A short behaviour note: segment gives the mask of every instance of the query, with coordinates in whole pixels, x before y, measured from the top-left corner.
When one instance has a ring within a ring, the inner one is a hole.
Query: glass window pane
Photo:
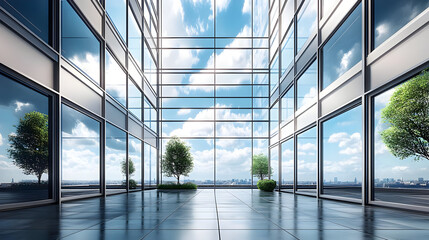
[[[146,97],[145,96],[144,107],[144,124],[156,133],[157,131],[157,121],[158,117],[157,116],[157,112],[155,109]]]
[[[303,4],[297,16],[297,52],[301,51],[300,50],[312,35],[314,33],[317,26],[317,0],[306,0]]]
[[[125,41],[126,35],[126,7],[127,5],[126,0],[106,0],[105,3],[105,8],[108,15],[112,21],[112,22],[122,39]]]
[[[281,124],[284,124],[290,121],[294,116],[294,87],[292,86],[281,99]]]
[[[278,54],[276,54],[276,55],[273,62],[270,67],[271,72],[270,73],[270,95],[272,94],[278,85],[279,83],[279,67],[278,58]]]
[[[193,161],[194,165],[193,169],[188,176],[181,176],[180,178],[181,182],[191,182],[200,185],[214,185],[214,140],[206,139],[181,139],[191,148],[190,150],[193,157]],[[163,183],[170,182],[174,182],[178,181],[174,178],[168,178],[163,175]],[[163,139],[163,150],[165,153],[165,146],[169,139]]]
[[[157,183],[157,170],[156,170],[158,165],[157,160],[157,149],[146,143],[144,143],[144,183],[145,187],[154,187]]]
[[[129,51],[138,65],[141,70],[142,67],[142,33],[133,13],[130,7],[128,10],[128,47]]]
[[[152,86],[156,93],[157,89],[157,68],[155,62],[155,61],[147,46],[146,42],[144,42],[144,69],[143,69],[145,77]]]
[[[429,207],[429,202],[426,200],[429,196],[429,161],[427,156],[421,155],[422,149],[427,153],[429,145],[427,135],[428,124],[427,115],[429,93],[428,88],[429,73],[425,72],[425,77],[414,78],[392,89],[388,90],[374,98],[373,123],[373,132],[374,140],[372,148],[374,155],[374,200]],[[399,154],[403,158],[394,156],[392,152]],[[412,130],[412,135],[408,133]]]
[[[216,120],[252,120],[252,118],[251,114],[252,110],[250,109],[216,109]]]
[[[203,122],[187,121],[185,122],[163,122],[163,136],[168,137],[176,136],[181,137],[213,137],[214,135],[214,123],[212,122]]]
[[[252,16],[251,15],[252,1],[240,0],[235,0],[231,1],[220,1],[216,2],[216,37],[234,37],[238,36],[246,37],[250,37],[252,32],[251,21]]]
[[[269,6],[268,1],[264,0],[254,0],[253,3],[253,36],[256,37],[267,37],[268,35],[268,18]]]
[[[353,11],[352,13],[322,48],[323,64],[323,90],[355,65],[362,59],[362,14],[361,3]]]
[[[278,185],[279,183],[279,160],[278,156],[279,152],[279,148],[280,147],[276,146],[270,149],[270,164],[271,170],[270,177],[273,181],[274,179]]]
[[[194,109],[185,108],[181,109],[164,109],[162,110],[162,114],[163,120],[214,120],[214,109]],[[229,114],[231,115],[224,114],[227,116],[234,116],[234,114]]]
[[[49,175],[51,168],[49,145],[50,136],[49,131],[50,127],[49,116],[49,98],[0,74],[0,166],[0,205],[3,204],[42,200],[52,198],[52,194],[50,188],[50,184],[52,180]]]
[[[142,104],[143,102],[142,93],[137,87],[131,80],[128,80],[128,108],[131,113],[140,120],[142,120]]]
[[[126,143],[126,133],[118,128],[108,123],[106,125],[106,138],[105,161],[105,171],[106,185],[107,193],[112,193],[124,191],[126,190],[126,150],[127,152]],[[125,166],[125,168],[122,167]]]
[[[137,138],[136,138],[131,135],[129,135],[128,140],[128,153],[129,175],[129,188],[132,190],[140,190],[142,187],[142,168],[143,170],[142,161],[142,141]]]
[[[298,135],[297,136],[297,191],[304,192],[316,193],[317,177],[317,142],[316,138],[317,134],[316,127],[314,127]]]
[[[279,127],[279,106],[278,101],[270,110],[270,136],[272,136],[278,133]]]
[[[61,193],[62,197],[100,193],[100,130],[101,124],[97,121],[63,104],[62,103],[61,118],[61,158],[62,162],[61,167]]]
[[[323,169],[323,194],[345,197],[361,199],[362,173],[362,108],[360,106],[350,110],[323,123],[322,127],[323,131],[323,139],[322,143],[323,147],[322,153]]]
[[[216,141],[216,185],[251,185],[251,174],[252,150],[251,152],[252,144],[252,140],[248,139],[220,139]]]
[[[302,107],[307,107],[312,104],[316,102],[317,94],[317,61],[315,61],[309,68],[305,70],[305,72],[301,75],[297,81],[297,110],[301,108]]]
[[[294,59],[294,30],[293,23],[291,27],[290,27],[282,44],[281,54],[282,68],[281,66],[282,71],[282,75],[285,74],[285,73],[289,66],[293,63]]]
[[[106,52],[106,69],[105,84],[106,92],[121,104],[125,107],[126,105],[126,75],[125,73],[116,61],[107,50]]]
[[[374,49],[395,33],[418,15],[429,7],[429,0],[408,0],[404,2],[403,0],[378,0],[373,2],[373,15],[374,27],[372,28],[373,34],[372,33],[373,39]]]
[[[12,0],[14,1],[0,0],[0,6],[10,13],[14,17],[23,24],[31,31],[44,41],[50,45],[50,5],[51,1],[47,0]]]
[[[239,97],[252,97],[252,86],[250,85],[230,85],[228,86],[216,86],[216,97],[232,97],[230,96]],[[265,94],[264,98],[266,96]]]
[[[293,138],[286,141],[281,144],[281,159],[282,165],[282,178],[281,185],[282,183],[282,188],[289,189],[293,189],[294,177],[294,145]]]
[[[61,3],[61,53],[66,58],[98,84],[100,83],[100,43],[99,41],[71,6],[66,0],[62,0]]]
[[[252,131],[251,126],[251,122],[217,122],[216,125],[216,136],[219,137],[251,137]]]

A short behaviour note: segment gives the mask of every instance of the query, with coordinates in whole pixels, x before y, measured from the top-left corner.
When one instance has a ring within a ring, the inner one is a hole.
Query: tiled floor
[[[62,204],[4,212],[0,212],[0,239],[29,239],[33,240],[42,239],[140,239],[155,240],[191,239],[206,240],[217,239],[228,240],[277,239],[429,239],[429,215],[376,207],[363,207],[359,205],[294,195],[286,193],[267,193],[256,190],[205,190],[168,191],[159,192],[155,190],[110,196],[105,199],[99,198],[75,201]]]

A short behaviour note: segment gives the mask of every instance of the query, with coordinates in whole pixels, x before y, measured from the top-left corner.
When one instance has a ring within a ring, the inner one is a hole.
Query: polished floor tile
[[[0,212],[0,240],[34,239],[108,239],[191,240],[195,239],[211,240],[294,239],[429,239],[429,215],[421,213],[369,206],[365,207],[360,205],[277,192],[270,193],[247,189],[206,189],[202,190],[162,191],[153,190],[96,198],[66,202],[60,205],[53,205]]]

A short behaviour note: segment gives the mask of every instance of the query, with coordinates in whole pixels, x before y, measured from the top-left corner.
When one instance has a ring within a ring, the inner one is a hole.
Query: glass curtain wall
[[[193,2],[181,0],[162,0],[162,85],[160,94],[162,107],[162,146],[164,146],[172,136],[178,136],[190,146],[194,159],[194,168],[188,177],[183,178],[184,183],[190,181],[200,185],[252,185],[252,155],[263,154],[267,157],[268,119],[268,94],[269,89],[268,58],[268,1],[262,0],[245,1],[245,0],[229,1],[222,3],[216,2],[216,6],[212,6],[210,2]],[[163,182],[173,181],[174,179],[163,176]],[[184,9],[178,12],[174,9]]]
[[[0,204],[4,204],[42,200],[52,198],[51,187],[51,155],[49,151],[49,142],[51,138],[50,109],[50,98],[42,94],[15,81],[4,75],[0,74],[0,114],[1,118],[0,127]]]

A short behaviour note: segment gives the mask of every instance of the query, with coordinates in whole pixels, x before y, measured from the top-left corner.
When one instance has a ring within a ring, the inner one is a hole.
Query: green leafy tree
[[[186,145],[186,143],[182,141],[177,137],[175,136],[170,139],[166,145],[166,149],[165,153],[162,158],[162,170],[166,177],[175,177],[177,180],[177,184],[180,184],[180,175],[188,176],[192,170],[194,165],[193,162],[193,158],[190,151],[190,147]]]
[[[27,113],[19,120],[19,124],[15,127],[17,133],[9,135],[10,148],[8,150],[9,157],[12,159],[14,164],[23,170],[24,174],[29,175],[36,175],[38,179],[38,183],[40,184],[43,173],[47,173],[49,165],[49,144],[48,121],[48,115],[39,112],[33,111],[34,112]]]
[[[136,188],[137,187],[137,183],[135,180],[131,179],[132,175],[135,173],[136,169],[134,165],[134,163],[130,157],[128,159],[128,166],[129,182],[129,188],[132,189]],[[126,176],[127,172],[127,164],[125,160],[124,159],[121,163],[121,170],[123,175]]]
[[[270,176],[268,175],[273,173],[272,167],[270,171],[269,172],[269,168],[268,157],[267,156],[261,153],[253,156],[253,160],[252,175],[259,178],[259,180],[263,180],[264,178]]]
[[[413,78],[396,88],[387,106],[382,110],[381,115],[383,122],[389,127],[381,132],[381,136],[384,143],[392,154],[400,159],[404,159],[413,156],[415,160],[425,159],[429,160],[429,72],[425,71],[423,73]]]

